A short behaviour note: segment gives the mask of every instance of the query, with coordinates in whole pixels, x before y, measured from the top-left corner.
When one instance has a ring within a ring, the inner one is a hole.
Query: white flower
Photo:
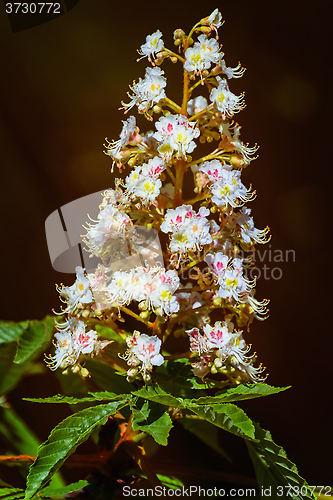
[[[67,286],[57,287],[57,289],[61,296],[67,304],[66,309],[62,313],[74,312],[80,304],[89,304],[93,301],[92,293],[89,286],[89,279],[85,276],[84,271],[79,265],[76,269],[76,280],[74,284],[70,287]]]
[[[202,96],[197,96],[197,97],[188,101],[187,107],[187,111],[190,116],[192,116],[204,110],[208,105],[207,100]]]
[[[227,67],[225,62],[223,59],[220,64],[222,69],[222,72],[226,75],[228,79],[234,78],[238,78],[242,77],[246,70],[246,69],[241,66],[240,61],[237,66],[233,68],[229,67]]]
[[[179,310],[179,305],[173,293],[179,288],[180,281],[176,271],[170,270],[166,272],[164,268],[156,266],[149,269],[138,267],[127,272],[123,271],[119,271],[115,272],[108,287],[109,297],[110,303],[115,303],[119,305],[129,304],[133,300],[138,301],[146,301],[148,308],[154,310],[160,307],[167,316]]]
[[[110,343],[109,341],[102,341],[98,340],[97,332],[93,330],[86,332],[86,326],[84,322],[74,319],[70,319],[60,326],[60,331],[55,334],[56,342],[56,351],[54,356],[49,356],[46,361],[50,369],[55,370],[60,367],[62,369],[68,366],[74,366],[78,363],[80,356],[89,354],[92,357],[99,354],[100,351]]]
[[[227,218],[226,222],[226,226],[228,229],[233,231],[232,235],[237,237],[240,231],[241,237],[245,244],[266,243],[271,239],[267,237],[269,231],[269,227],[264,228],[266,229],[260,230],[255,228],[253,219],[250,214],[251,214],[251,209],[244,207],[237,214],[233,214]]]
[[[261,243],[265,243],[271,238],[267,239],[267,235],[269,231],[269,227],[264,228],[266,229],[260,230],[255,228],[253,219],[250,215],[252,210],[244,207],[238,215],[237,219],[237,223],[240,227],[242,238],[245,243],[254,243],[252,242]]]
[[[116,159],[120,160],[122,157],[120,152],[122,148],[128,144],[135,144],[141,142],[142,139],[138,133],[138,130],[136,126],[136,120],[134,116],[130,116],[126,121],[122,121],[123,125],[122,131],[121,131],[119,140],[111,143],[107,141],[109,145],[105,147],[106,149],[105,153],[110,156]]]
[[[219,206],[225,206],[230,205],[234,208],[238,207],[248,201],[252,201],[255,197],[255,192],[251,192],[251,189],[247,190],[240,180],[241,172],[236,170],[232,170],[222,169],[220,178],[211,186],[211,191],[213,195],[212,202]]]
[[[224,115],[231,117],[236,113],[242,110],[244,106],[243,93],[239,96],[234,95],[229,89],[228,86],[227,81],[217,76],[216,79],[218,82],[218,88],[213,88],[210,94],[210,98],[211,102],[215,103],[219,111]]]
[[[244,164],[247,165],[251,162],[251,160],[257,158],[250,158],[258,149],[257,145],[250,147],[247,143],[246,145],[239,139],[241,126],[237,125],[233,125],[230,123],[221,123],[219,130],[223,137],[223,148],[227,150],[234,150],[242,155]],[[232,137],[231,130],[234,134]]]
[[[197,73],[201,75],[202,71],[210,68],[211,64],[210,60],[206,58],[205,52],[203,50],[200,45],[196,44],[192,47],[189,47],[185,52],[185,62],[184,67],[186,71],[193,72]]]
[[[153,202],[159,194],[162,184],[159,178],[160,173],[165,169],[165,162],[158,156],[149,160],[148,163],[141,166],[137,166],[126,179],[126,183],[127,193],[133,197],[137,197],[141,198],[143,202]]]
[[[222,24],[222,16],[218,9],[216,8],[210,15],[207,20],[207,24],[213,29],[216,31]]]
[[[145,113],[155,103],[157,103],[166,96],[164,89],[166,85],[166,78],[163,76],[165,72],[158,67],[148,68],[147,67],[145,77],[142,81],[141,77],[138,83],[135,83],[131,89],[133,91],[134,95],[127,94],[132,98],[129,104],[122,103],[126,112],[136,105],[138,106],[138,111],[141,113]]]
[[[196,123],[189,122],[187,118],[181,115],[169,115],[165,117],[161,117],[155,124],[157,131],[153,136],[161,143],[158,149],[159,153],[167,160],[172,156],[173,152],[176,152],[177,157],[186,157],[186,153],[190,153],[195,149],[196,145],[193,139],[198,137],[200,134],[200,130],[196,127]]]
[[[203,336],[197,328],[187,331],[190,342],[190,350],[200,356],[200,361],[192,364],[196,376],[203,378],[209,373],[210,369],[214,364],[222,369],[222,373],[227,373],[229,378],[237,378],[239,376],[246,381],[256,382],[262,382],[263,378],[259,376],[264,370],[260,365],[257,369],[252,365],[255,360],[255,355],[246,356],[251,347],[247,347],[242,335],[242,331],[233,331],[234,326],[232,322],[228,321],[221,322],[217,321],[212,327],[209,323],[203,326]]]
[[[215,276],[220,287],[217,293],[218,297],[229,299],[229,300],[234,299],[235,301],[244,303],[247,299],[252,289],[255,285],[255,282],[247,279],[243,274],[243,265],[242,260],[238,258],[230,259],[222,254],[220,251],[215,254],[210,254],[206,255],[205,260],[209,265],[214,276]]]
[[[165,215],[165,218],[160,228],[165,233],[172,233],[169,246],[172,253],[177,252],[181,254],[186,253],[188,250],[199,247],[198,246],[211,243],[212,239],[210,233],[210,226],[209,221],[204,217],[210,214],[209,210],[203,207],[200,208],[198,214],[194,211],[191,205],[183,205],[174,209],[168,209]]]
[[[88,223],[87,232],[83,240],[89,248],[91,253],[96,256],[105,260],[111,256],[112,250],[111,245],[113,241],[125,238],[133,231],[133,223],[128,215],[111,204],[107,204],[99,213],[98,218],[99,219],[95,225]]]
[[[220,47],[216,39],[212,38],[210,40],[205,34],[198,36],[198,42],[195,43],[194,46],[199,45],[204,55],[204,59],[212,63],[218,63],[222,59],[224,54],[220,52]]]
[[[160,38],[164,35],[158,30],[157,31],[152,34],[153,35],[148,35],[146,38],[146,43],[142,45],[141,45],[139,53],[142,57],[148,57],[149,60],[151,60],[151,56],[155,57],[157,52],[161,51],[164,45],[164,41]]]
[[[127,337],[126,341],[128,346],[128,348],[124,355],[118,355],[122,358],[125,359],[130,367],[137,367],[135,373],[141,372],[144,380],[146,382],[150,381],[150,376],[149,372],[151,372],[154,366],[160,366],[164,361],[164,357],[160,354],[161,340],[156,336],[150,336],[135,330],[132,336]],[[128,374],[133,373],[133,370],[128,370]]]

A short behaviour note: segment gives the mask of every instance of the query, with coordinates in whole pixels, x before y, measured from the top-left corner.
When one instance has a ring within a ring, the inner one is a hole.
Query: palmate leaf
[[[173,426],[172,421],[169,415],[165,410],[162,405],[140,399],[136,403],[132,402],[130,406],[133,413],[132,426],[133,430],[140,430],[147,433],[152,436],[157,443],[166,447],[170,430]]]
[[[27,327],[18,340],[17,351],[13,362],[19,364],[25,361],[33,355],[36,356],[36,353],[43,349],[50,341],[54,326],[54,318],[48,316],[41,321],[29,321]]]
[[[286,390],[290,388],[290,386],[286,387],[274,387],[264,383],[259,383],[257,384],[241,384],[235,387],[232,387],[219,394],[215,396],[209,396],[192,399],[191,403],[198,405],[209,405],[227,402],[235,402],[235,401],[251,399],[270,395],[278,393]]]
[[[32,498],[41,487],[45,485],[52,475],[76,449],[80,444],[86,440],[94,430],[100,426],[105,424],[109,416],[115,414],[119,408],[125,406],[127,403],[116,401],[87,408],[68,417],[54,428],[47,440],[39,448],[37,454],[37,458],[30,468],[27,479],[26,500]]]
[[[286,453],[283,448],[275,444],[269,431],[263,429],[255,422],[255,437],[257,441],[245,441],[255,469],[256,477],[260,487],[265,489],[270,488],[270,496],[273,500],[294,498],[294,500],[313,499],[315,498],[309,489],[307,483],[298,473],[297,467],[287,457]]]
[[[246,414],[243,410],[235,405],[228,403],[218,404],[211,406],[202,406],[190,405],[189,409],[200,417],[217,426],[240,437],[254,439],[255,437],[255,429],[251,419]]]

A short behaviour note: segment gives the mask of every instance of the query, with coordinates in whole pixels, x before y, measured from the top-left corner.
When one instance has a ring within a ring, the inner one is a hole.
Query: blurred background
[[[230,90],[237,94],[244,90],[247,107],[236,118],[242,126],[242,141],[260,145],[259,158],[244,171],[243,182],[257,190],[257,199],[251,206],[257,228],[271,226],[272,242],[259,250],[281,251],[285,261],[286,250],[290,250],[288,262],[269,262],[269,252],[264,263],[271,269],[279,267],[282,273],[268,271],[257,283],[257,298],[270,297],[270,318],[264,322],[254,321],[248,338],[270,375],[268,381],[272,385],[293,385],[289,391],[266,399],[246,402],[242,405],[252,418],[271,430],[274,440],[286,449],[289,458],[297,464],[301,475],[312,485],[326,485],[332,483],[331,468],[332,433],[330,429],[332,408],[331,369],[331,294],[329,250],[331,223],[328,202],[331,198],[331,75],[332,54],[331,31],[332,1],[311,2],[267,0],[202,2],[139,2],[132,0],[121,2],[80,0],[75,7],[53,21],[14,33],[2,4],[0,17],[1,63],[0,125],[2,232],[0,271],[2,281],[1,320],[41,319],[60,307],[54,283],[73,284],[75,276],[54,271],[49,258],[45,235],[45,220],[54,210],[78,198],[113,186],[110,158],[103,154],[104,137],[117,139],[125,116],[118,109],[132,81],[144,76],[146,60],[136,63],[137,50],[148,35],[160,28],[166,46],[173,48],[172,35],[175,28],[187,30],[218,6],[226,22],[219,31],[227,66],[236,66],[239,60],[248,69],[241,80],[230,80]],[[58,391],[56,382],[48,382],[41,388],[41,377],[31,377],[30,383],[16,395],[18,407],[20,397],[50,395]],[[162,65],[170,82],[167,88],[174,99],[180,98],[181,67],[168,62]],[[39,429],[40,439],[45,439],[60,417],[51,417]],[[172,435],[169,453],[179,453],[176,429]],[[152,128],[141,115],[137,121],[143,132]],[[247,461],[241,471],[246,475],[254,474]],[[23,408],[28,420],[33,421],[32,411]],[[191,453],[184,451],[185,460],[190,461]],[[197,459],[201,452],[193,444]],[[215,461],[216,470],[225,467]],[[190,435],[187,450],[191,450]]]

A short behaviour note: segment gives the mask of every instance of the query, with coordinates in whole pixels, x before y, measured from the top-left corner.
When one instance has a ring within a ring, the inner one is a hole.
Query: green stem
[[[176,113],[181,114],[181,107],[173,101],[167,97],[166,96],[163,100],[166,105],[171,109],[176,112]]]
[[[174,206],[178,206],[181,205],[182,201],[182,197],[183,181],[186,165],[186,161],[184,160],[176,160],[175,165],[176,176],[175,181],[175,189]]]
[[[130,309],[123,306],[119,306],[119,309],[123,312],[131,316],[137,320],[145,324],[149,329],[153,329],[155,324],[149,321],[146,321],[143,319],[138,315],[132,311]]]
[[[194,198],[190,200],[186,200],[186,204],[189,204],[194,205],[196,202],[201,201],[205,199],[208,199],[212,197],[212,193],[203,193],[198,195]]]

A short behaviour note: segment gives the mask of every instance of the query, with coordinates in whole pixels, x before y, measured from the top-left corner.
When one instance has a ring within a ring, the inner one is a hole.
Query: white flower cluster
[[[174,253],[186,254],[190,250],[212,242],[212,238],[210,234],[210,224],[206,217],[211,212],[202,206],[197,214],[191,205],[183,205],[177,208],[167,210],[162,224],[160,228],[164,233],[171,233],[171,236],[169,246],[171,252]]]
[[[48,362],[51,368],[71,366],[76,370],[81,356],[98,354],[108,342],[98,340],[97,333],[89,328],[90,321],[104,321],[121,334],[117,321],[124,321],[122,314],[129,315],[157,335],[149,335],[136,331],[127,338],[127,350],[123,357],[129,365],[128,381],[140,374],[145,382],[150,382],[152,367],[161,365],[165,359],[160,353],[162,342],[169,335],[182,335],[187,328],[196,327],[188,330],[192,352],[200,356],[200,361],[193,364],[195,374],[203,378],[209,373],[223,373],[233,384],[242,381],[260,381],[261,368],[253,368],[254,357],[247,357],[248,350],[240,332],[234,332],[230,320],[210,326],[212,311],[218,308],[224,319],[234,317],[239,326],[249,324],[255,316],[259,319],[266,314],[267,300],[260,302],[254,298],[255,281],[247,280],[245,267],[250,265],[250,259],[238,259],[240,248],[247,251],[257,243],[266,243],[269,228],[259,230],[255,228],[250,209],[244,206],[255,198],[255,191],[245,186],[241,179],[242,168],[248,166],[258,146],[251,147],[240,140],[240,126],[230,119],[244,107],[244,94],[236,95],[229,90],[228,80],[241,77],[245,70],[239,65],[227,68],[218,38],[212,36],[222,24],[222,14],[217,9],[195,25],[187,37],[182,29],[174,31],[174,41],[179,50],[174,52],[165,47],[160,29],[149,35],[139,49],[140,59],[147,58],[152,66],[146,68],[144,77],[133,83],[128,104],[122,103],[125,113],[135,107],[151,122],[155,113],[159,115],[150,131],[142,134],[133,115],[124,121],[118,140],[106,143],[106,152],[121,171],[127,167],[126,178],[115,180],[115,189],[105,193],[97,219],[87,224],[84,240],[89,253],[102,261],[94,272],[86,275],[82,268],[77,268],[77,279],[71,287],[58,287],[61,298],[66,305],[61,313],[69,315],[56,334],[56,353]],[[183,95],[181,105],[173,101],[166,95],[166,79],[160,66],[168,57],[172,62],[183,65]],[[197,154],[198,143],[213,143],[217,143],[211,153]],[[169,236],[166,251],[162,251],[161,244],[167,237],[158,238],[158,231]],[[187,195],[192,186],[195,194]],[[184,273],[175,271],[182,266]],[[185,271],[190,276],[186,283]]]
[[[202,335],[197,327],[187,331],[190,342],[190,350],[200,356],[200,361],[191,364],[194,369],[194,374],[203,379],[210,372],[214,374],[221,373],[225,375],[234,382],[239,383],[240,381],[261,382],[264,380],[260,375],[264,370],[260,365],[257,369],[252,365],[255,360],[255,355],[246,356],[251,347],[247,347],[240,331],[233,331],[234,327],[233,323],[229,321],[220,322],[215,322],[214,326],[207,324],[203,327],[203,333]]]
[[[138,267],[127,272],[123,271],[119,271],[115,272],[110,283],[107,288],[109,296],[109,303],[119,305],[129,304],[133,300],[137,302],[145,301],[147,309],[152,309],[161,314],[171,315],[179,310],[179,305],[176,298],[173,294],[179,287],[180,283],[178,275],[174,270],[164,271],[166,270],[157,266],[149,269],[142,267]]]
[[[154,366],[160,366],[164,361],[164,357],[160,354],[161,340],[156,335],[152,336],[147,335],[135,330],[132,336],[127,337],[126,341],[128,348],[124,355],[119,355],[124,359],[131,368],[127,371],[129,381],[132,381],[140,371],[142,373],[143,379],[146,383],[151,381],[150,373]]]

